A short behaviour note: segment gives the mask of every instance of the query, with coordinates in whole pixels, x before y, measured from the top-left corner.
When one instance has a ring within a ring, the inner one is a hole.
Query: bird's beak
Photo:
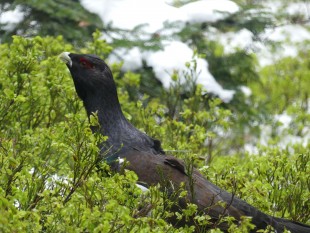
[[[59,57],[62,61],[66,63],[69,67],[72,67],[72,61],[70,57],[69,56],[70,53],[68,52],[64,52],[60,54]]]

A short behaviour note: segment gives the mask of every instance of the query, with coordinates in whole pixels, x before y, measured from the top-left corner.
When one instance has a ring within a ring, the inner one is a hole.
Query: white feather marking
[[[143,191],[141,192],[145,192],[149,190],[149,189],[139,184],[137,184],[135,185]]]

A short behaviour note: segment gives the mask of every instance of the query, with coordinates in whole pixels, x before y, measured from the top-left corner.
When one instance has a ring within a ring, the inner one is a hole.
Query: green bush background
[[[111,52],[111,47],[99,38],[99,33],[95,33],[93,41],[86,44],[84,48],[76,48],[59,37],[37,37],[30,39],[15,36],[11,43],[0,45],[0,211],[0,232],[193,232],[193,226],[177,229],[165,222],[164,218],[173,214],[165,209],[165,198],[155,186],[147,193],[143,193],[134,185],[138,178],[131,170],[120,174],[104,176],[96,172],[97,142],[101,139],[91,133],[88,120],[81,101],[77,97],[69,72],[57,56],[64,51],[99,54],[103,59]],[[240,153],[233,153],[228,156],[227,147],[233,150],[234,136],[228,140],[223,139],[216,129],[226,130],[232,126],[232,118],[242,122],[242,115],[237,115],[222,104],[220,100],[203,95],[201,86],[192,85],[189,96],[180,100],[175,98],[181,95],[183,86],[178,83],[178,77],[174,77],[175,85],[162,97],[139,96],[136,90],[140,90],[143,77],[138,74],[120,72],[120,64],[111,64],[118,88],[118,92],[122,107],[126,116],[136,127],[161,140],[165,149],[179,158],[190,159],[205,176],[219,186],[234,193],[244,200],[270,215],[287,218],[310,224],[310,167],[310,146],[293,145],[284,149],[278,148],[276,136],[268,147],[261,146],[256,154]],[[268,113],[275,113],[275,106],[287,109],[297,117],[295,130],[301,130],[305,123],[309,123],[309,113],[296,108],[292,101],[282,102],[282,95],[277,92],[280,84],[284,88],[296,79],[276,79],[279,69],[286,70],[291,73],[283,72],[289,77],[294,76],[300,79],[303,84],[291,86],[288,93],[290,100],[302,101],[309,92],[309,60],[305,59],[282,60],[274,66],[266,67],[262,72],[262,82],[253,84],[253,95],[250,100],[259,105],[268,103]],[[231,225],[230,232],[246,232],[249,224],[246,220],[241,226]],[[275,89],[267,100],[260,95],[265,88]],[[195,66],[189,65],[189,82]],[[204,142],[212,140],[217,142],[210,151],[210,144]],[[141,211],[148,208],[152,210],[149,216]],[[195,212],[195,207],[189,206],[187,214],[191,211]],[[204,218],[197,216],[197,224]],[[221,232],[217,228],[210,232]]]

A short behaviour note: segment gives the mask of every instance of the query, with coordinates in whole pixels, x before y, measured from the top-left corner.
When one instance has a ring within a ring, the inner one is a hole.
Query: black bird
[[[66,64],[72,76],[77,94],[83,101],[88,117],[97,112],[98,119],[100,127],[91,129],[109,137],[108,140],[102,145],[102,152],[109,150],[106,160],[115,161],[119,158],[125,158],[129,163],[126,168],[134,171],[138,176],[139,181],[148,185],[154,185],[161,183],[165,180],[177,189],[181,183],[184,183],[189,195],[185,198],[177,200],[177,208],[185,208],[188,201],[197,205],[199,211],[209,215],[212,219],[213,223],[217,223],[221,216],[232,216],[238,221],[243,216],[248,216],[252,217],[252,223],[257,227],[252,231],[255,232],[259,229],[266,229],[269,224],[279,233],[287,229],[294,233],[310,233],[310,227],[304,224],[289,220],[274,217],[267,215],[240,199],[211,183],[205,178],[194,168],[191,176],[187,173],[184,162],[172,156],[165,155],[159,141],[153,139],[130,124],[124,116],[118,99],[116,86],[111,71],[105,62],[95,55],[81,54],[76,54],[65,52],[59,56]],[[186,222],[180,222],[175,219],[168,219],[172,223],[185,224]],[[227,224],[218,225],[223,231],[227,230]],[[192,224],[191,221],[186,224]]]

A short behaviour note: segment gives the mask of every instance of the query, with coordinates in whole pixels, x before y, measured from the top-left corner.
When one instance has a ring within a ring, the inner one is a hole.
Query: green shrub
[[[166,217],[180,214],[169,212],[165,207],[169,202],[157,187],[151,187],[149,192],[143,193],[136,186],[137,176],[133,172],[125,170],[123,174],[110,174],[108,166],[101,162],[106,174],[97,171],[98,159],[97,142],[105,139],[98,135],[93,135],[89,128],[89,123],[81,102],[75,93],[73,83],[65,66],[57,57],[62,51],[74,51],[74,47],[64,42],[62,38],[40,37],[29,39],[14,36],[13,43],[0,45],[0,213],[0,232],[193,232],[193,226],[176,229],[165,221]],[[223,188],[235,193],[248,202],[270,214],[309,223],[309,148],[296,147],[294,153],[274,147],[261,149],[260,155],[232,156],[220,156],[220,150],[204,143],[218,139],[218,129],[224,130],[229,128],[229,111],[222,108],[218,99],[208,100],[202,93],[201,86],[194,86],[190,97],[178,106],[174,114],[169,114],[169,107],[159,99],[144,96],[135,101],[130,93],[134,87],[139,87],[141,76],[127,72],[122,79],[117,65],[111,65],[118,86],[119,96],[125,115],[140,129],[154,137],[162,140],[164,148],[170,153],[192,162],[212,181]],[[94,42],[76,51],[86,53],[95,53],[103,57],[110,52],[111,48],[99,39],[97,32]],[[245,232],[252,227],[246,217],[239,227],[231,222],[230,232]],[[195,216],[198,225],[203,229],[209,220],[207,216]],[[196,214],[195,205],[190,205],[183,212],[184,217]],[[180,87],[176,81],[176,86],[170,90],[168,95],[175,95]],[[220,232],[217,228],[209,232]],[[203,107],[207,101],[208,110]],[[97,123],[95,118],[90,124]]]

